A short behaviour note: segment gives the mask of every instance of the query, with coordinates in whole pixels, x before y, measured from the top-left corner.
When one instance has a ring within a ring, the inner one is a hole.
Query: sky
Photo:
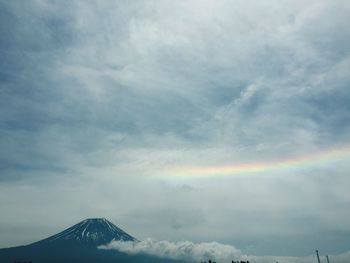
[[[0,0],[0,247],[28,244],[56,233],[86,218],[104,217],[142,241],[149,238],[171,242],[216,242],[233,246],[248,255],[309,256],[317,249],[324,254],[349,255],[350,233],[350,86],[350,32],[349,28],[350,4],[348,0],[259,0],[115,1],[88,1]]]

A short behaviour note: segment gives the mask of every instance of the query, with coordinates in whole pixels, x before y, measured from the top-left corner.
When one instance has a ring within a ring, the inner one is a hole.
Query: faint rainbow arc
[[[346,145],[345,147],[329,149],[314,153],[283,160],[278,160],[262,162],[243,163],[231,165],[211,166],[188,166],[174,167],[167,171],[173,176],[188,177],[186,176],[197,177],[215,176],[224,175],[231,175],[247,173],[253,173],[275,171],[293,169],[298,169],[306,167],[318,166],[348,157],[350,158],[350,145]]]

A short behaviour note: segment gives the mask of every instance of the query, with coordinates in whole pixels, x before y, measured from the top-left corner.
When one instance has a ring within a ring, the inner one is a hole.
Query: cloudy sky
[[[323,254],[339,254],[350,250],[350,162],[350,32],[349,28],[350,4],[349,0],[268,0],[106,1],[88,1],[0,0],[0,247],[26,244],[51,235],[87,217],[105,217],[139,239],[151,238],[171,241],[218,242],[236,247],[245,254],[303,256],[313,254],[317,247]]]

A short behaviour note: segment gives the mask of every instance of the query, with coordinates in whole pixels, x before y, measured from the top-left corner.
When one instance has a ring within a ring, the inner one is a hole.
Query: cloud
[[[253,263],[267,263],[271,262],[290,263],[313,263],[316,259],[316,255],[301,257],[273,256],[259,256],[245,255],[238,249],[231,245],[223,244],[217,242],[195,243],[188,241],[173,242],[162,240],[164,241],[157,241],[149,238],[142,241],[135,242],[113,241],[106,245],[100,246],[98,249],[115,250],[132,255],[139,254],[148,254],[163,258],[169,258],[177,260],[183,260],[191,262],[202,262],[210,260],[220,262],[230,262],[233,260],[248,260]],[[350,258],[350,251],[335,255],[328,255],[332,262],[347,263]],[[322,258],[326,256],[320,255]]]
[[[171,242],[167,241],[158,241],[150,239],[145,239],[147,240],[136,242],[131,242],[113,241],[107,245],[98,247],[101,249],[108,249],[117,250],[131,255],[138,254],[149,254],[164,258],[168,258],[195,262],[206,261],[209,259],[220,261],[228,261],[241,258],[241,251],[232,246],[221,244],[217,242],[199,243],[195,243],[188,241]]]
[[[215,157],[217,151],[227,152],[234,160],[237,155],[246,160],[262,158],[255,153],[260,150],[262,157],[298,154],[311,149],[341,144],[348,141],[348,114],[349,95],[347,91],[349,55],[345,45],[349,37],[345,30],[330,30],[334,28],[346,28],[348,5],[345,1],[283,1],[271,0],[265,3],[237,1],[202,2],[193,0],[185,3],[139,1],[117,5],[110,0],[96,4],[79,1],[50,3],[43,1],[26,2],[26,12],[16,3],[4,4],[4,24],[11,23],[12,30],[3,29],[2,56],[7,63],[2,66],[1,129],[3,150],[1,167],[5,167],[9,179],[16,169],[53,170],[79,169],[87,165],[111,165],[124,162],[125,157],[119,154],[143,150],[155,153],[183,149],[203,155],[209,149],[213,152],[202,161],[225,162],[223,154]],[[192,162],[192,153],[182,159]],[[29,34],[36,27],[36,35]],[[170,164],[174,160],[163,160]]]

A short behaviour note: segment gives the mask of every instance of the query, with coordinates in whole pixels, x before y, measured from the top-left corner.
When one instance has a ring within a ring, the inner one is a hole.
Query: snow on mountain
[[[128,241],[136,241],[136,239],[119,228],[112,223],[107,220],[103,218],[92,218],[84,220],[77,224],[57,234],[43,240],[37,242],[33,244],[41,245],[59,243],[66,242],[81,244],[95,247],[101,245],[106,244],[113,240]]]

